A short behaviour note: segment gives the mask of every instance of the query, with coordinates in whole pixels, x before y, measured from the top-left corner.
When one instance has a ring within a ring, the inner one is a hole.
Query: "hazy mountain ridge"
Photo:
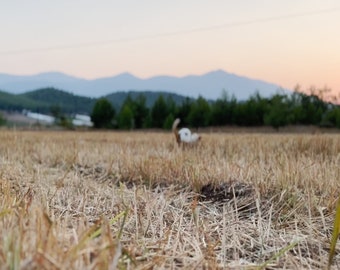
[[[0,91],[0,110],[11,111],[31,110],[31,111],[48,114],[51,113],[51,108],[59,107],[62,113],[75,113],[90,114],[97,99],[75,95],[71,93],[53,88],[44,88],[20,94],[11,94],[6,92]],[[154,91],[120,91],[104,96],[103,97],[109,100],[117,111],[118,111],[129,94],[132,99],[137,98],[141,93],[145,98],[146,104],[149,108],[161,94],[165,99],[170,96],[176,104],[181,104],[187,97],[168,92]]]
[[[276,93],[280,88],[278,85],[255,79],[251,79],[226,72],[222,70],[218,70],[199,75],[190,75],[182,77],[166,76],[155,76],[150,78],[144,79],[139,78],[129,73],[123,73],[115,76],[88,80],[71,76],[58,72],[50,72],[27,76],[0,74],[0,89],[9,93],[18,94],[37,89],[52,87],[58,89],[62,89],[73,94],[88,97],[99,97],[108,95],[115,92],[132,90],[137,91],[143,91],[146,89],[149,91],[155,91],[170,92],[195,98],[200,95],[208,99],[215,99],[221,96],[223,90],[227,91],[229,95],[233,95],[239,100],[244,100],[257,91],[259,92],[261,96],[267,97]]]

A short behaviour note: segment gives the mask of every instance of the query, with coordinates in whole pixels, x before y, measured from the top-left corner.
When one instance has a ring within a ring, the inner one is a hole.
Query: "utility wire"
[[[340,7],[335,7],[333,8],[313,11],[301,13],[293,13],[285,15],[280,16],[276,16],[264,18],[234,22],[224,23],[226,24],[213,25],[205,27],[195,28],[177,31],[160,33],[148,35],[143,35],[131,37],[113,39],[100,41],[77,43],[65,45],[47,47],[26,49],[10,50],[4,51],[0,51],[0,55],[10,55],[32,53],[36,53],[52,51],[70,49],[80,48],[93,47],[101,46],[110,44],[128,42],[151,39],[174,36],[182,35],[199,32],[206,32],[215,30],[231,28],[235,27],[267,22],[284,20],[302,17],[312,16],[317,15],[336,12],[340,12]]]

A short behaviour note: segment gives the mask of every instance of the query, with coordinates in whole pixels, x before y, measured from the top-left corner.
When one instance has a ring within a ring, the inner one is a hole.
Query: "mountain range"
[[[217,70],[201,75],[191,75],[182,77],[166,76],[155,76],[150,78],[144,79],[139,78],[129,73],[123,73],[115,76],[90,80],[75,77],[59,72],[50,72],[33,75],[18,75],[0,74],[0,90],[12,94],[19,94],[38,89],[51,87],[62,90],[77,95],[87,97],[96,98],[104,96],[120,91],[146,91],[169,92],[191,97],[195,98],[200,95],[208,99],[218,99],[225,90],[229,95],[233,95],[239,100],[246,100],[251,95],[257,92],[264,97],[271,96],[281,89],[278,85],[229,73],[222,70]]]

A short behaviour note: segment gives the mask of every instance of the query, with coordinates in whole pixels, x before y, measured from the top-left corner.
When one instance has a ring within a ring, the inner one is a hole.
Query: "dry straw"
[[[333,232],[335,211],[339,194],[340,158],[340,137],[336,134],[234,134],[230,133],[204,134],[201,144],[197,148],[182,150],[178,148],[171,134],[164,133],[110,132],[55,132],[1,131],[0,136],[0,255],[0,269],[313,269],[339,266],[339,248],[336,242],[338,234],[338,221]]]

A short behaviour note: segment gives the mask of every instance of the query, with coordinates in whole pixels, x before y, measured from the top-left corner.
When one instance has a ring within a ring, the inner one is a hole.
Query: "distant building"
[[[32,119],[38,120],[37,121],[37,122],[45,124],[54,124],[55,122],[55,118],[51,116],[38,113],[31,112],[26,110],[23,110],[23,114],[28,117]]]
[[[38,113],[31,112],[27,110],[23,110],[22,114],[23,113],[26,117],[36,120],[38,123],[45,124],[51,124],[49,125],[55,124],[55,117]],[[90,117],[91,116],[79,114],[75,114],[74,118],[72,120],[72,125],[75,126],[82,127],[80,126],[87,127],[91,127],[94,125],[93,124]]]
[[[72,119],[72,124],[75,126],[82,126],[91,127],[93,126],[93,122],[91,120],[90,116],[86,115],[76,114],[73,120]]]

